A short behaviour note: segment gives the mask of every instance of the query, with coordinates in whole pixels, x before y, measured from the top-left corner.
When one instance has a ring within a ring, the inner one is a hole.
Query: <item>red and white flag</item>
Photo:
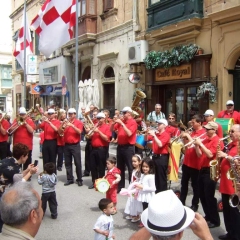
[[[13,54],[16,58],[19,63],[24,70],[24,17],[25,15],[23,10],[23,15],[21,28],[20,28],[18,36],[18,39],[16,43],[15,49]],[[31,36],[29,27],[27,17],[26,18],[26,57],[31,54],[33,54],[33,49]]]
[[[39,51],[48,57],[52,54],[52,52],[59,48],[69,41],[73,36],[73,28],[75,24],[76,14],[76,4],[75,0],[46,0],[44,4],[40,10],[37,16],[33,19],[31,24],[31,28],[35,30],[39,36]]]

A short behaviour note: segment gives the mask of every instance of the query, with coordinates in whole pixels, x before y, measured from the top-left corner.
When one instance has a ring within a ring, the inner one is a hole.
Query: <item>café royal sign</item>
[[[159,68],[155,70],[155,81],[163,81],[172,80],[183,79],[187,79],[191,78],[192,71],[191,70],[191,64],[185,64],[180,66],[174,67],[172,67],[168,69],[163,68]]]

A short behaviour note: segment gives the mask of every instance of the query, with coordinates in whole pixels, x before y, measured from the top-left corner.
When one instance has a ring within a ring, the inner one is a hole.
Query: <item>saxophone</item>
[[[211,160],[209,164],[210,166],[210,177],[212,180],[217,182],[219,180],[220,176],[220,170],[221,158],[216,158],[218,159]],[[221,149],[221,144],[220,146],[221,139],[219,139],[217,147],[217,151],[218,153]]]
[[[240,200],[237,194],[237,183],[240,183],[240,164],[238,163],[235,163],[235,160],[238,160],[239,163],[240,158],[240,138],[239,136],[238,143],[238,147],[237,145],[238,151],[238,155],[234,156],[229,162],[230,162],[230,169],[227,173],[227,177],[228,179],[233,181],[233,185],[234,187],[235,193],[230,196],[229,201],[230,206],[235,208],[237,206],[240,211]]]

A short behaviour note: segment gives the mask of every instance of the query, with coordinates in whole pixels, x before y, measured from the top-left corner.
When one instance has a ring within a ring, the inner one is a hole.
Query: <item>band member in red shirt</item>
[[[7,143],[8,137],[7,129],[8,130],[10,126],[10,124],[5,118],[4,120],[2,112],[0,109],[0,160],[3,159],[5,159],[7,157],[8,147]]]
[[[43,162],[44,165],[49,162],[53,162],[56,166],[57,145],[57,139],[58,129],[60,125],[60,121],[56,119],[55,109],[49,108],[47,112],[47,117],[44,117],[42,122],[39,126],[44,132],[44,140],[42,148]]]
[[[81,151],[80,147],[81,133],[83,130],[83,123],[79,120],[77,119],[76,115],[76,111],[73,107],[68,110],[68,116],[69,124],[68,122],[65,128],[63,128],[59,129],[59,134],[64,134],[64,138],[65,144],[64,149],[65,165],[67,176],[67,182],[63,186],[67,186],[74,183],[73,171],[72,166],[72,158],[74,159],[74,163],[76,167],[76,171],[77,179],[76,179],[78,186],[82,186],[82,176],[81,155]]]
[[[198,179],[200,167],[200,157],[198,157],[195,148],[195,144],[191,144],[186,147],[185,152],[184,160],[183,162],[182,169],[181,190],[180,199],[183,205],[185,205],[185,202],[187,197],[189,180],[191,179],[191,183],[193,191],[192,205],[191,208],[192,210],[196,211],[198,210],[199,198],[199,194]],[[199,115],[194,115],[193,117],[192,115],[191,123],[193,130],[191,134],[187,133],[183,133],[182,135],[183,139],[187,138],[190,142],[195,138],[200,136],[202,135],[201,140],[202,139],[206,136],[203,135],[206,131],[202,126],[203,118]],[[188,142],[184,141],[184,145]]]
[[[176,118],[174,113],[169,113],[168,118],[168,125],[165,129],[167,133],[168,132],[171,138],[173,138],[179,136],[181,132],[179,128],[178,127],[178,123],[176,122]]]
[[[214,121],[214,114],[213,110],[209,109],[204,113],[205,122],[203,122],[203,128],[208,122],[213,121]],[[222,126],[218,123],[217,122],[218,128],[216,134],[220,137],[218,138],[223,138],[223,131]]]
[[[101,112],[99,113],[98,113],[96,117],[98,121],[95,126],[92,130],[88,129],[85,131],[89,132],[87,134],[91,139],[92,151],[91,149],[90,156],[90,163],[92,179],[92,185],[88,187],[90,189],[94,188],[94,183],[96,179],[101,178],[105,175],[106,161],[108,153],[108,148],[111,136],[111,133],[109,125],[105,123],[105,114]]]
[[[57,137],[57,169],[58,171],[62,171],[63,162],[64,152],[64,144],[65,146],[64,138],[64,134],[59,134],[58,132]],[[60,128],[65,125],[66,125],[66,111],[64,109],[60,109],[59,112],[58,120],[61,122]]]
[[[136,141],[137,125],[136,121],[133,119],[132,114],[132,109],[129,107],[124,107],[122,111],[123,115],[123,121],[120,119],[116,119],[111,126],[111,131],[117,131],[118,136],[117,157],[117,167],[120,169],[121,173],[121,180],[118,185],[118,192],[120,192],[121,188],[125,188],[125,164],[128,168],[129,184],[131,180],[132,172],[133,168],[131,160],[133,155],[135,154],[135,145]]]
[[[155,168],[155,177],[156,193],[167,190],[167,173],[169,158],[168,145],[170,140],[170,136],[165,130],[168,125],[168,123],[166,119],[158,119],[160,120],[156,120],[157,126],[157,131],[155,130],[150,130],[148,131],[148,135],[145,135],[145,139],[153,142],[152,145],[153,154],[152,158],[154,162]]]
[[[33,134],[35,129],[35,125],[32,119],[28,116],[25,108],[24,107],[20,107],[19,112],[19,118],[18,118],[13,121],[13,125],[17,124],[17,121],[20,121],[20,118],[23,124],[19,126],[13,134],[13,145],[18,144],[16,143],[21,143],[25,145],[29,148],[28,157],[26,161],[23,165],[23,170],[25,170],[29,167],[27,166],[32,163],[32,159],[33,139]]]
[[[110,125],[111,124],[113,120],[110,118],[110,114],[109,110],[106,109],[102,112],[105,114],[106,118],[105,119],[105,123]]]
[[[226,108],[228,109],[219,112],[217,116],[219,118],[233,118],[235,123],[235,124],[239,124],[240,122],[240,113],[236,111],[234,111],[234,102],[232,100],[228,100],[226,103]]]
[[[206,137],[203,141],[200,139],[196,139],[195,143],[194,143],[197,155],[201,158],[200,164],[199,181],[198,179],[199,185],[199,194],[202,206],[205,214],[205,218],[208,224],[209,228],[212,228],[220,226],[220,219],[217,206],[217,199],[214,197],[216,188],[216,184],[217,182],[210,178],[210,161],[216,159],[217,148],[223,149],[223,144],[222,142],[216,133],[218,126],[218,124],[210,120],[204,127],[206,130]]]
[[[227,234],[219,236],[219,239],[239,239],[240,235],[240,213],[238,207],[233,208],[229,204],[229,200],[231,195],[235,193],[233,182],[227,178],[227,173],[230,169],[230,162],[234,156],[239,155],[238,151],[238,147],[240,135],[240,124],[236,124],[231,127],[231,129],[229,132],[230,137],[232,141],[227,147],[227,151],[226,152],[220,151],[217,153],[217,157],[222,158],[223,158],[221,164],[221,174],[219,191],[221,192],[222,196],[223,212],[224,222],[227,233]]]

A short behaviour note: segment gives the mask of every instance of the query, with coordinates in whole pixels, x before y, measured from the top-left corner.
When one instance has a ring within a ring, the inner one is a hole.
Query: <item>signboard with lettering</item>
[[[186,79],[190,79],[192,75],[191,64],[184,64],[184,65],[168,68],[170,69],[160,68],[155,70],[155,81],[164,81],[173,80]]]
[[[37,56],[35,55],[28,55],[28,59],[26,60],[28,60],[27,65],[27,74],[31,75],[38,74],[37,67]]]

